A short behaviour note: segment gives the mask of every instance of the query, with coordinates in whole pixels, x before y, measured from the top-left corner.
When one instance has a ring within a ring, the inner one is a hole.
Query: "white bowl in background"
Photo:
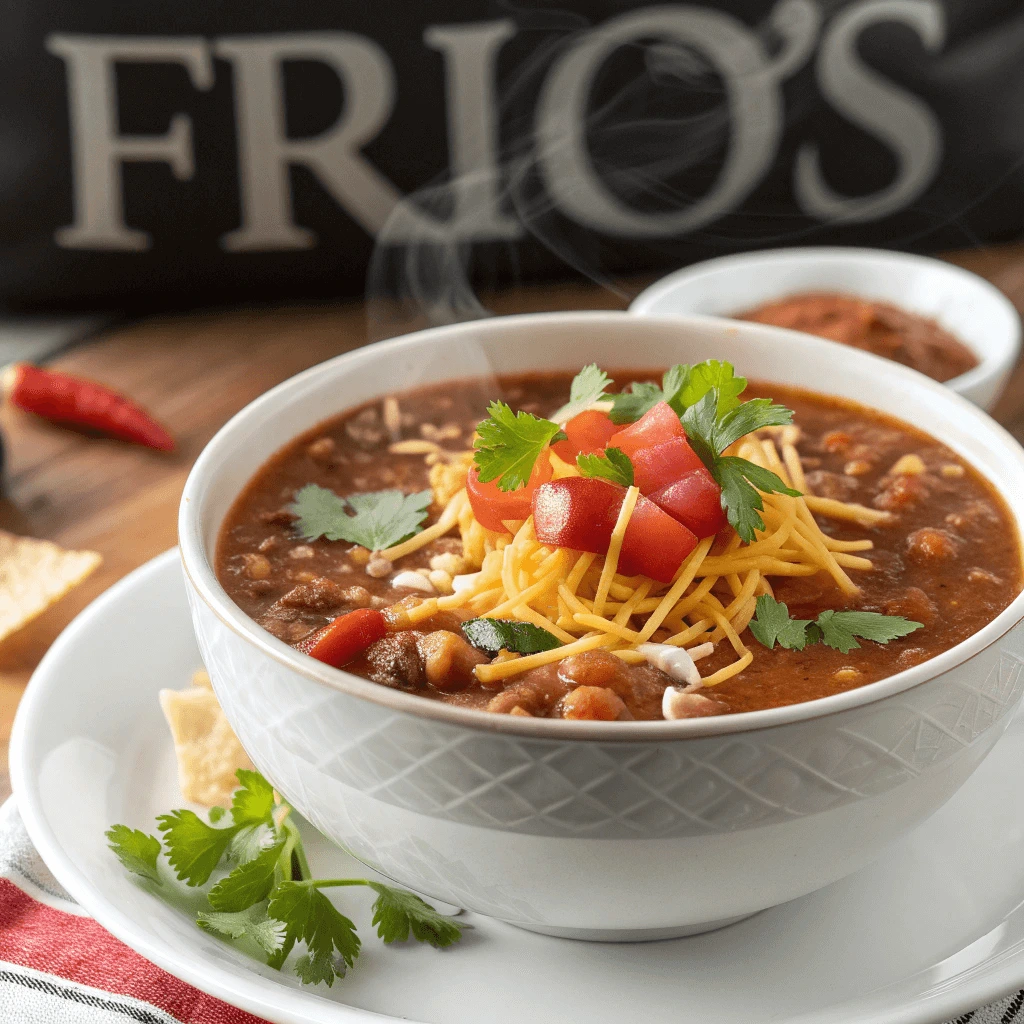
[[[1024,594],[972,637],[934,659],[859,689],[794,706],[688,721],[591,723],[487,714],[390,689],[305,657],[258,626],[227,596],[214,571],[214,548],[224,516],[247,481],[283,443],[324,419],[393,390],[474,374],[575,369],[592,360],[610,369],[648,368],[715,357],[731,361],[747,375],[858,399],[931,432],[991,480],[1024,526],[1024,452],[999,425],[952,391],[898,364],[849,349],[836,375],[835,346],[812,336],[762,325],[695,316],[670,321],[615,313],[559,313],[498,318],[423,331],[340,356],[281,384],[241,411],[211,440],[188,477],[180,509],[179,538],[199,647],[226,715],[256,765],[317,829],[376,870],[430,896],[538,931],[572,937],[621,940],[697,933],[806,894],[858,869],[942,805],[971,774],[999,738],[1024,690]]]
[[[871,300],[891,302],[913,313],[933,318],[967,345],[979,359],[979,365],[945,384],[982,408],[990,409],[996,402],[1019,355],[1021,343],[1021,320],[1014,306],[1001,291],[978,275],[949,263],[928,257],[868,248],[824,247],[798,247],[737,254],[701,262],[665,276],[640,293],[629,307],[631,313],[657,317],[699,314],[729,317],[799,292],[831,290]]]

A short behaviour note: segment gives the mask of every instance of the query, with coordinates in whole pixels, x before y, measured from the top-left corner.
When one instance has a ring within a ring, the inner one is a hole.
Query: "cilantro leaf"
[[[209,808],[208,813],[208,818],[210,822],[214,824],[221,820],[227,812],[226,808],[216,805]]]
[[[408,941],[410,931],[417,941],[428,943],[436,948],[446,947],[458,941],[462,934],[462,926],[448,917],[441,914],[414,893],[371,881],[368,886],[378,894],[373,906],[373,923],[377,928],[379,937],[386,943]]]
[[[634,470],[630,458],[618,448],[605,448],[604,455],[590,454],[583,454],[577,455],[576,463],[583,477],[597,477],[607,479],[626,488],[634,484]]]
[[[611,396],[613,405],[609,415],[613,422],[617,424],[624,424],[635,422],[664,398],[663,391],[658,385],[648,382],[632,382],[629,392],[620,392]]]
[[[565,423],[595,403],[606,398],[605,390],[612,382],[605,372],[599,369],[596,363],[591,363],[583,368],[574,378],[571,385],[569,402],[551,416],[551,420],[560,423]]]
[[[715,444],[715,432],[717,424],[717,394],[713,391],[709,391],[696,403],[686,409],[681,418],[688,442],[694,451],[709,470],[714,470],[714,464],[719,452]]]
[[[241,911],[228,912],[220,911],[205,911],[197,914],[197,924],[205,930],[219,933],[233,939],[248,938],[269,955],[279,953],[283,946],[287,929],[283,923],[268,916],[266,902],[262,901]]]
[[[284,923],[287,929],[286,940],[303,941],[310,957],[296,964],[296,971],[304,982],[323,981],[332,984],[334,975],[341,975],[334,963],[334,951],[338,954],[347,966],[351,966],[360,950],[360,943],[353,922],[340,913],[312,881],[283,881],[272,891],[269,908],[270,916]]]
[[[720,417],[737,408],[740,404],[738,396],[745,390],[747,383],[746,378],[736,375],[733,366],[727,362],[709,360],[685,369],[689,371],[681,384],[678,395],[674,396],[675,403],[680,406],[680,412],[698,403],[710,391],[714,390],[717,396],[716,405],[716,413]],[[673,405],[673,399],[668,400]]]
[[[288,510],[298,517],[294,527],[300,535],[311,541],[322,536],[331,541],[343,540],[374,551],[386,549],[420,532],[433,496],[432,491],[427,490],[407,495],[398,489],[352,494],[346,499],[316,484],[309,484],[299,490]]]
[[[224,856],[231,841],[239,830],[239,826],[216,828],[208,824],[192,811],[187,809],[178,809],[157,817],[157,827],[163,834],[164,841],[167,846],[169,863],[176,871],[177,877],[191,886],[203,885]]]
[[[115,824],[105,832],[109,847],[117,856],[124,867],[133,873],[156,882],[160,882],[157,866],[157,859],[161,851],[161,844],[158,839],[137,829],[132,829],[122,824]]]
[[[531,623],[518,621],[486,618],[477,618],[463,622],[461,628],[466,637],[473,646],[486,652],[495,653],[503,649],[520,654],[529,654],[550,650],[561,646],[561,641],[548,631]]]
[[[759,642],[770,650],[774,648],[776,642],[782,647],[788,649],[803,650],[808,642],[814,642],[814,638],[808,636],[807,626],[811,625],[811,620],[798,620],[790,617],[788,607],[785,603],[777,601],[769,595],[762,595],[757,598],[755,616],[749,623],[750,631]]]
[[[259,772],[245,769],[237,769],[236,774],[239,784],[232,797],[231,816],[236,825],[256,825],[265,824],[269,826],[273,824],[274,794],[273,787]]]
[[[263,851],[278,843],[274,828],[265,824],[242,826],[229,843],[226,854],[228,860],[241,864],[245,864],[256,859]]]
[[[764,522],[759,513],[764,509],[761,493],[780,493],[792,496],[799,496],[799,492],[790,488],[774,473],[742,458],[720,456],[715,461],[712,473],[722,489],[721,502],[730,523],[745,543],[752,543],[755,538],[755,531],[764,530]]]
[[[821,632],[821,642],[844,653],[860,647],[856,637],[886,644],[891,640],[902,637],[920,628],[924,625],[898,616],[891,616],[869,611],[841,611],[825,610],[817,617],[816,624]]]
[[[785,425],[792,422],[793,411],[768,399],[756,398],[739,404],[719,419],[714,431],[714,444],[719,454],[737,440],[751,432],[767,426]]]
[[[494,401],[488,408],[489,417],[478,424],[474,460],[479,470],[479,478],[482,483],[497,479],[497,486],[504,491],[515,490],[525,485],[541,452],[553,441],[564,439],[565,435],[557,424],[522,411],[515,413],[505,403]]]
[[[241,911],[267,898],[275,882],[275,874],[283,845],[283,840],[263,850],[259,855],[236,868],[223,878],[210,890],[208,897],[211,904],[216,911],[236,912]]]
[[[335,979],[344,977],[347,971],[347,965],[342,958],[323,953],[311,954],[307,953],[297,959],[294,965],[294,971],[304,984],[326,983],[330,987]]]

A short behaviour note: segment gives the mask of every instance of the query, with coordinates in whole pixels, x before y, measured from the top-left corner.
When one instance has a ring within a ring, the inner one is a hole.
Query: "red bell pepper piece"
[[[659,490],[650,494],[651,500],[676,520],[694,533],[699,538],[709,537],[717,533],[727,525],[727,518],[721,504],[721,488],[706,467],[702,465],[674,482]]]
[[[467,492],[474,515],[478,522],[487,529],[499,532],[506,532],[504,520],[526,520],[530,515],[532,497],[537,488],[552,478],[552,469],[549,454],[545,451],[538,457],[526,486],[510,491],[501,491],[496,481],[480,482],[478,469],[475,465],[470,468],[467,481]]]
[[[631,458],[641,448],[660,444],[676,438],[686,438],[685,431],[678,416],[666,402],[659,402],[634,423],[615,433],[608,442],[608,447],[618,448]]]
[[[643,494],[648,495],[667,486],[690,472],[704,467],[702,462],[690,446],[685,438],[676,437],[671,440],[653,446],[640,448],[633,454],[634,482],[640,489]]]
[[[8,400],[17,407],[54,423],[93,430],[105,435],[163,451],[174,451],[175,443],[170,433],[140,407],[125,397],[100,384],[62,372],[44,369],[25,363],[15,363],[4,371],[2,379],[3,390]]]
[[[597,410],[585,410],[567,422],[565,430],[568,439],[559,442],[552,446],[554,453],[565,462],[574,466],[577,454],[590,454],[602,451],[609,443],[611,437],[619,431],[619,427],[613,423],[607,413]]]
[[[553,481],[538,488],[533,499],[534,526],[537,538],[541,543],[602,554],[607,552],[626,490],[605,480],[579,477]],[[677,522],[640,494],[625,533],[618,563],[619,571],[625,575],[643,574],[660,582],[669,583],[682,563],[698,543],[691,531]]]
[[[388,631],[386,621],[381,611],[374,609],[357,609],[339,617],[295,644],[295,649],[331,666],[339,668],[351,661],[374,642],[383,638]]]

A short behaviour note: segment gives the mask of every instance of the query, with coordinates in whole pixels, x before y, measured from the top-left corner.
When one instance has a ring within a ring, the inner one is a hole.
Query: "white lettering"
[[[463,239],[516,239],[523,233],[519,222],[501,210],[498,195],[500,176],[497,159],[498,135],[495,94],[495,64],[501,45],[515,34],[515,22],[506,19],[487,23],[428,27],[424,34],[426,45],[444,54],[446,73],[447,119],[454,210],[447,226],[448,236]]]
[[[313,172],[332,196],[370,233],[377,232],[402,194],[362,156],[361,147],[376,135],[393,111],[395,85],[393,70],[384,51],[369,39],[345,32],[230,37],[216,41],[215,54],[232,62],[234,72],[236,116],[238,124],[242,226],[221,238],[222,247],[232,251],[249,251],[309,248],[316,244],[316,234],[293,223],[289,177],[290,165],[303,165]],[[344,86],[344,112],[332,126],[312,138],[287,139],[282,64],[290,60],[318,61],[333,69]]]
[[[196,89],[207,90],[213,85],[214,73],[208,47],[201,38],[164,39],[134,36],[92,36],[55,34],[45,40],[48,51],[64,59],[67,71],[73,178],[74,223],[55,232],[55,243],[66,248],[144,251],[152,245],[149,233],[125,226],[121,166],[124,162],[167,162],[178,180],[189,180],[194,172],[191,119],[182,112],[172,115],[166,134],[129,137],[118,132],[115,62],[146,63],[176,63],[185,66]]]
[[[755,35],[739,20],[718,11],[686,5],[645,8],[613,19],[587,34],[556,63],[546,80],[538,104],[537,127],[539,157],[550,192],[563,211],[585,226],[623,237],[650,238],[686,233],[717,218],[741,202],[769,168],[778,146],[783,123],[779,78],[806,57],[819,23],[813,6],[804,0],[789,0],[780,5],[786,16],[778,22],[787,35],[787,52],[774,63],[766,57]],[[682,209],[648,213],[633,209],[609,191],[594,167],[586,146],[587,112],[590,90],[601,65],[619,46],[649,38],[663,39],[701,51],[724,79],[732,133],[726,161],[711,191]]]
[[[839,194],[828,185],[823,176],[819,148],[814,142],[803,143],[796,156],[794,184],[797,201],[805,212],[828,222],[853,223],[874,220],[903,208],[923,192],[937,172],[943,151],[940,121],[922,100],[898,87],[860,60],[856,41],[864,28],[879,21],[899,21],[913,28],[929,51],[940,49],[946,36],[943,10],[938,0],[868,0],[837,15],[821,45],[816,66],[818,83],[824,97],[851,122],[884,142],[894,152],[899,168],[894,182],[870,195],[858,197]]]

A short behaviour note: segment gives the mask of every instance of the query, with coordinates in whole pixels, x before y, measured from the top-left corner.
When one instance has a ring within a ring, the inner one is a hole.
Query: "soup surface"
[[[435,486],[427,523],[436,522],[453,489],[463,484],[474,432],[489,401],[500,397],[513,408],[547,417],[568,398],[571,374],[546,374],[448,382],[376,401],[331,419],[286,444],[253,478],[225,519],[217,551],[217,573],[228,594],[257,622],[285,642],[297,644],[352,609],[385,609],[391,632],[345,666],[370,679],[436,700],[498,712],[572,718],[661,719],[666,688],[678,681],[636,655],[617,656],[605,647],[501,678],[478,679],[477,666],[510,657],[481,651],[461,638],[460,623],[474,615],[466,606],[444,609],[422,604],[433,594],[451,594],[454,578],[474,579],[457,530],[391,562],[357,545],[296,533],[295,494],[311,482],[342,496],[394,488],[409,494]],[[910,620],[921,627],[884,645],[865,639],[845,652],[821,642],[790,650],[757,642],[747,627],[734,641],[715,617],[715,608],[729,616],[745,596],[746,574],[708,576],[706,636],[718,641],[699,667],[705,679],[737,662],[738,652],[753,652],[743,670],[701,691],[709,696],[697,714],[733,713],[808,701],[876,681],[943,652],[976,632],[1009,604],[1022,588],[1021,559],[1016,527],[1002,500],[981,476],[940,442],[894,419],[845,402],[778,386],[752,383],[745,397],[768,395],[792,409],[804,487],[822,509],[861,508],[869,523],[814,513],[822,535],[845,562],[856,592],[845,592],[828,572],[768,576],[754,593],[773,594],[795,619],[812,620],[825,610],[867,610]],[[711,540],[710,556],[743,550],[728,525]],[[675,628],[701,631],[696,612],[677,619]],[[646,580],[644,594],[664,593],[665,587]],[[671,630],[665,625],[650,638],[661,643]],[[432,613],[415,618],[417,606]]]
[[[868,351],[911,367],[940,382],[948,381],[978,365],[978,359],[967,346],[933,319],[914,314],[890,303],[871,301],[843,294],[810,292],[792,295],[739,314],[735,318],[802,331]]]

